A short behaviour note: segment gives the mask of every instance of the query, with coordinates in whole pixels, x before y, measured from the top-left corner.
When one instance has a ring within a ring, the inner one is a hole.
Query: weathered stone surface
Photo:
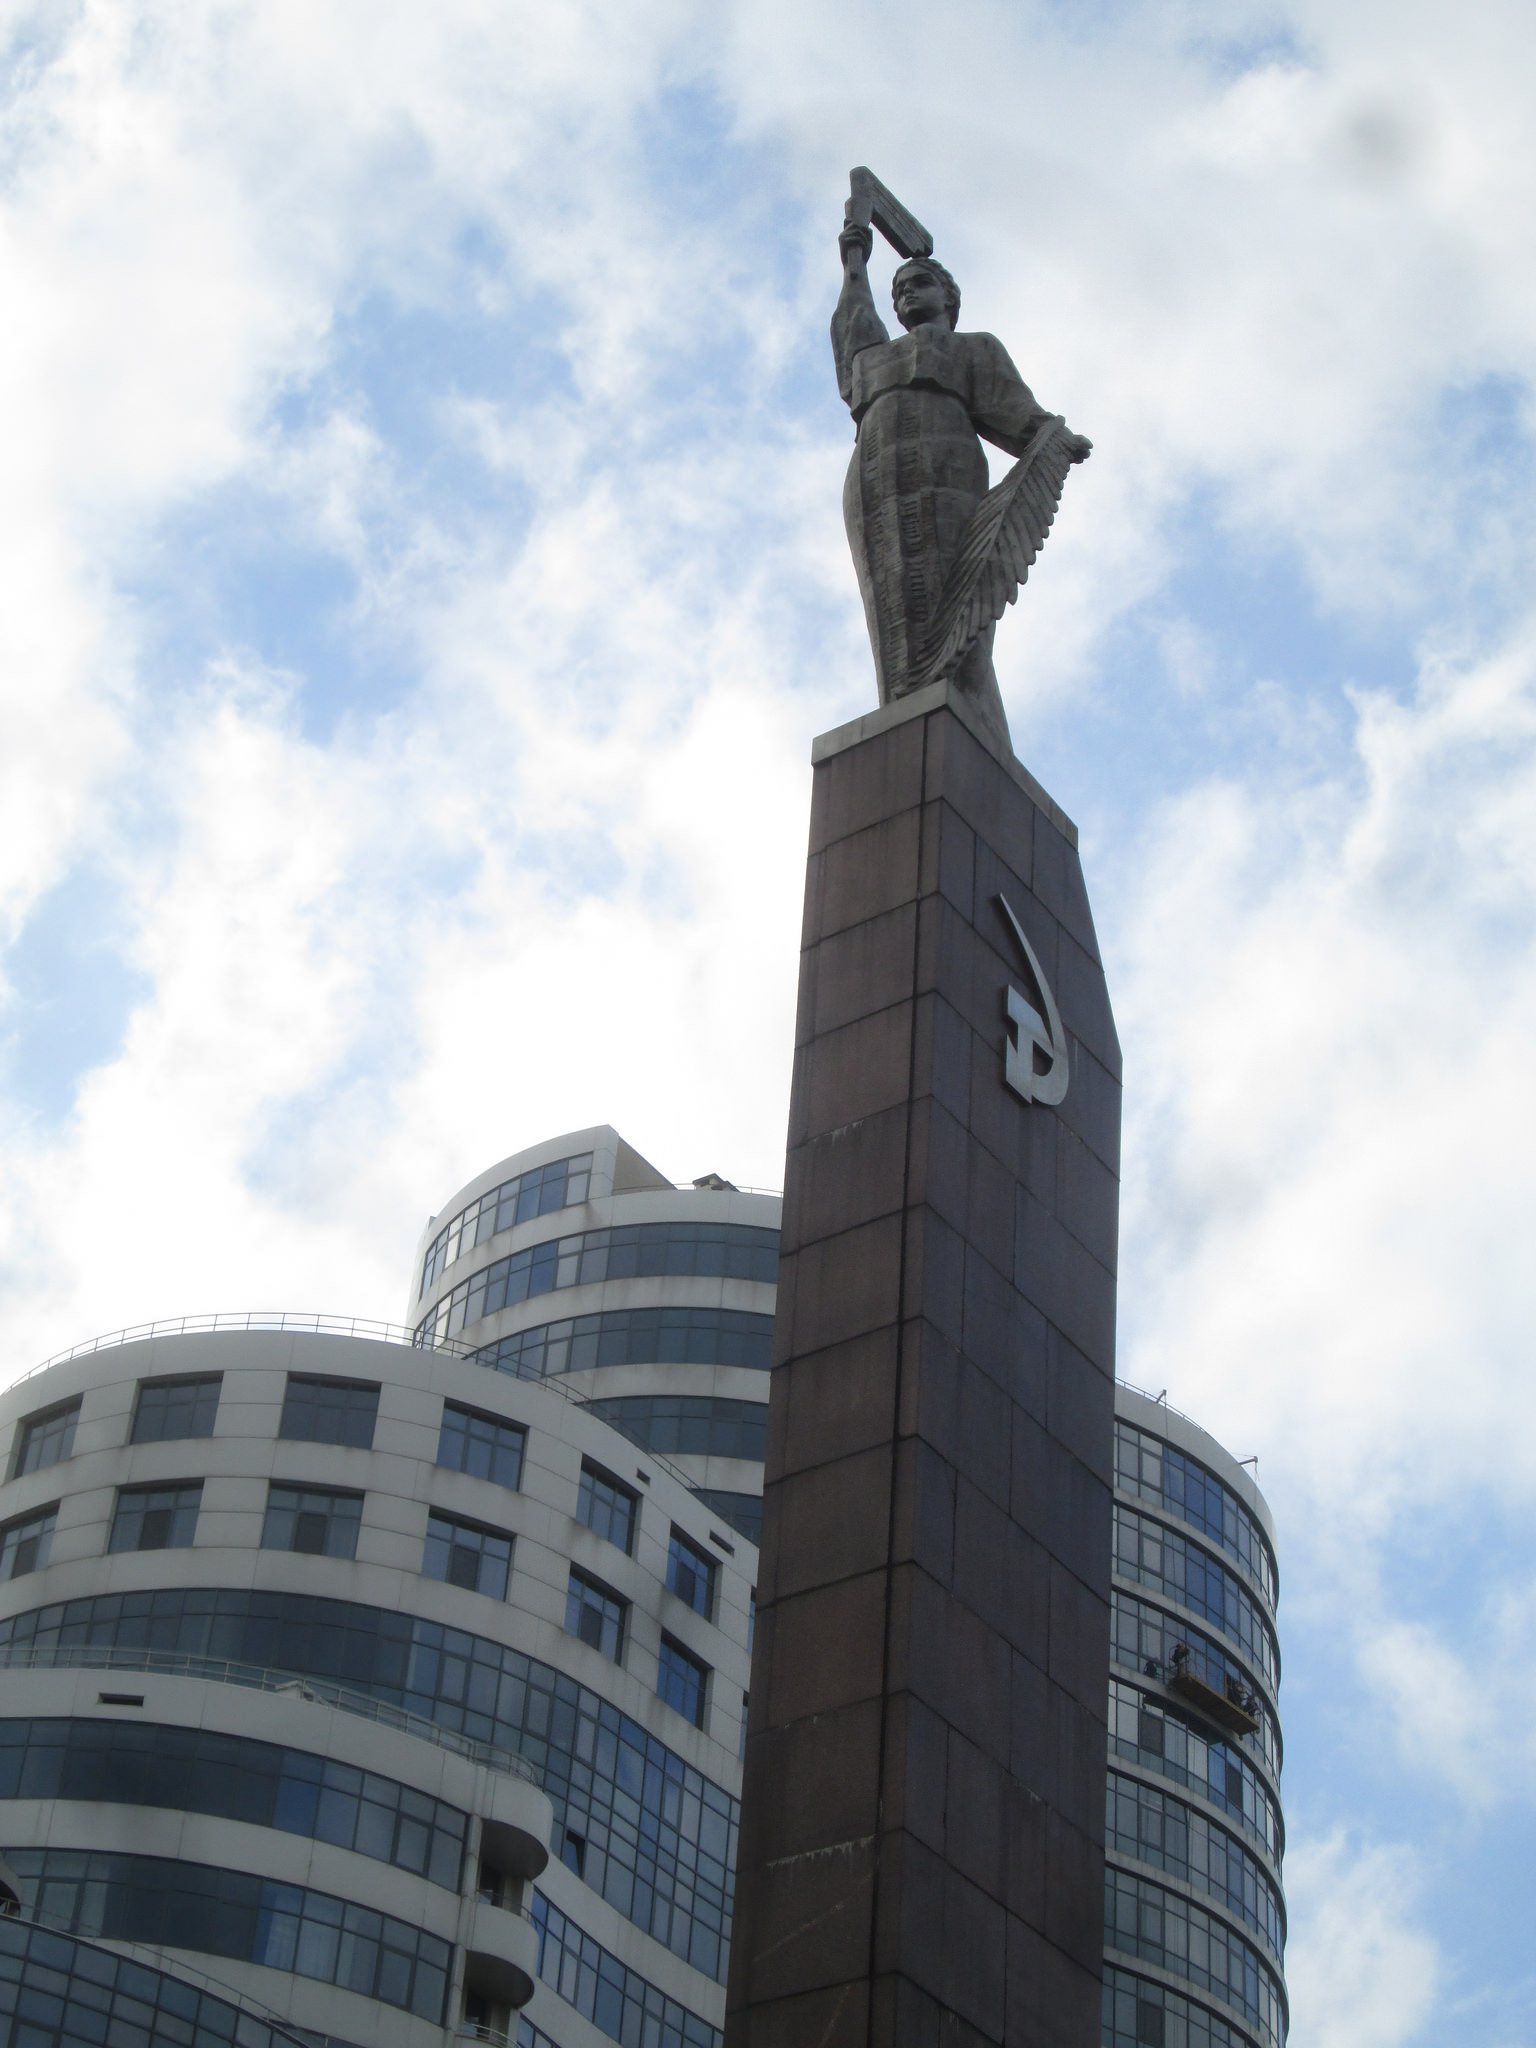
[[[961,296],[952,274],[932,259],[930,238],[893,237],[909,257],[893,279],[893,306],[905,334],[893,340],[874,306],[866,269],[873,222],[891,237],[893,218],[911,219],[887,193],[894,215],[869,205],[869,190],[885,190],[864,170],[856,171],[840,245],[845,277],[831,329],[840,392],[852,411],[858,436],[844,491],[845,522],[866,611],[881,704],[949,678],[1001,747],[1007,748],[1007,723],[990,656],[995,627],[1046,539],[1068,469],[1088,456],[1092,444],[1039,404],[998,340],[990,334],[956,332]],[[1010,473],[992,489],[981,436],[1017,459]]]
[[[986,732],[965,695],[938,687],[819,741],[769,1443],[763,1549],[727,2037],[731,2048],[767,2043],[1092,2048],[1098,2034],[1120,1060],[1069,821]],[[1025,1101],[1004,1086],[1005,989],[1028,986],[994,895],[1004,891],[1054,987],[1070,1051],[1070,1085],[1059,1108]]]

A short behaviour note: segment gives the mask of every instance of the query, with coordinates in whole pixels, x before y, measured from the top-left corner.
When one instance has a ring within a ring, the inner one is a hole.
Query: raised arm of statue
[[[882,703],[945,679],[969,698],[983,722],[1005,747],[1008,728],[990,655],[996,622],[1015,598],[1048,534],[1069,468],[1087,457],[1092,445],[1037,401],[996,336],[959,330],[960,291],[953,275],[932,257],[932,238],[867,169],[854,171],[840,245],[844,282],[830,326],[839,388],[857,423],[856,446],[844,488],[844,514],[867,617]],[[872,246],[871,220],[904,257],[892,284],[894,310],[903,332],[894,341],[874,308],[866,267]],[[1008,475],[992,487],[980,435],[1016,459]]]
[[[848,223],[838,238],[843,261],[843,286],[832,318],[831,335],[840,393],[846,402],[851,402],[853,359],[863,349],[890,341],[889,332],[876,311],[867,275],[867,262],[873,244],[870,229]]]

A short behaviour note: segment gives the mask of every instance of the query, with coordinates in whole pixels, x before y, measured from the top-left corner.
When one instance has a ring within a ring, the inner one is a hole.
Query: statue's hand
[[[1075,464],[1085,461],[1091,453],[1093,445],[1090,439],[1084,436],[1074,434],[1069,436],[1067,446],[1070,461]]]
[[[838,237],[840,253],[846,269],[851,253],[856,248],[866,264],[872,254],[873,236],[871,227],[846,222]]]

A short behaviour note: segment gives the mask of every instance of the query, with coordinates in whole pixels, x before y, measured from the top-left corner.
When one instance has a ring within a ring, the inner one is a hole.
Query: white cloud
[[[1292,2036],[1312,2048],[1407,2048],[1413,2042],[1447,2038],[1438,2028],[1442,1966],[1436,1941],[1423,1925],[1417,1859],[1406,1847],[1356,1844],[1337,1831],[1326,1837],[1294,1842],[1286,1861],[1291,1922],[1287,1954]]]
[[[1536,1110],[1527,1050],[1536,1021],[1536,650],[1527,642],[1465,670],[1431,663],[1412,703],[1362,700],[1354,774],[1328,786],[1271,786],[1264,775],[1188,791],[1165,815],[1113,942],[1121,963],[1117,994],[1130,1065],[1130,1373],[1263,1444],[1267,1468],[1352,1540],[1395,1513],[1484,1483],[1496,1497],[1529,1499],[1536,1473],[1536,1416],[1527,1397],[1536,1288],[1527,1248],[1536,1169],[1520,1137]]]
[[[1127,1365],[1263,1462],[1305,1608],[1331,1616],[1409,1771],[1443,1778],[1472,1810],[1513,1751],[1451,1620],[1402,1609],[1382,1562],[1409,1514],[1442,1515],[1476,1483],[1516,1517],[1533,1497],[1530,1058],[1536,1004],[1532,637],[1520,627],[1536,509],[1522,466],[1478,434],[1529,435],[1536,344],[1530,10],[1499,0],[1454,14],[1410,0],[1072,10],[748,1],[519,7],[87,2],[11,13],[17,87],[0,112],[1,420],[0,536],[11,593],[0,617],[0,910],[7,938],[73,863],[108,872],[124,909],[116,941],[148,991],[59,1126],[0,1096],[0,1230],[10,1363],[138,1314],[261,1304],[393,1313],[423,1212],[504,1149],[607,1116],[671,1172],[779,1178],[810,733],[864,708],[870,671],[837,505],[848,442],[823,343],[847,165],[868,160],[935,229],[967,305],[1097,445],[998,652],[1019,729],[1102,689],[1106,636],[1187,562],[1186,506],[1288,564],[1315,605],[1422,634],[1423,674],[1345,718],[1271,679],[1228,718],[1219,773],[1198,754],[1223,685],[1220,636],[1157,607],[1172,691],[1119,708],[1126,734],[1188,708],[1186,785],[1144,826],[1106,768],[1092,875],[1128,1057]],[[300,560],[356,579],[346,627],[391,665],[387,710],[324,672],[275,674],[220,493],[258,497]],[[1298,2001],[1324,2041],[1407,2041],[1370,2017],[1327,1918],[1300,1914]],[[1407,1900],[1405,1864],[1324,1844],[1294,1881],[1347,1904],[1369,1877]],[[206,625],[215,655],[194,685],[162,661],[138,583]],[[494,374],[419,336],[464,308],[504,358]],[[1515,1646],[1523,1592],[1511,1571],[1490,1583],[1480,1625]],[[1407,1904],[1369,1952],[1431,1982]],[[1283,676],[1255,626],[1254,671]]]

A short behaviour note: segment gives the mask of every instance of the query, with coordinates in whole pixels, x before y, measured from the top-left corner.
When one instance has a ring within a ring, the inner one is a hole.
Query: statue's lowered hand
[[[1086,460],[1092,452],[1093,442],[1085,436],[1075,434],[1068,437],[1067,450],[1069,461],[1074,464],[1080,463]]]

